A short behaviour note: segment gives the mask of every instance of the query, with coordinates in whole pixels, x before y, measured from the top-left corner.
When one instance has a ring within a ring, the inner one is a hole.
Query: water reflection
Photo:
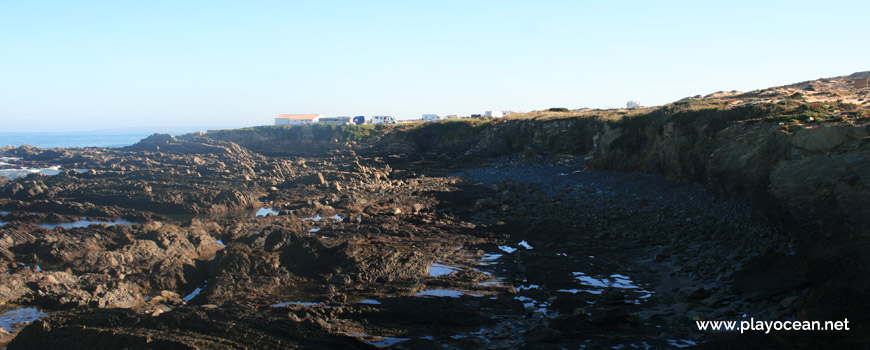
[[[91,220],[81,220],[69,223],[47,223],[39,224],[40,227],[51,229],[55,228],[60,227],[67,229],[71,229],[75,228],[86,227],[97,224],[107,224],[112,226],[117,225],[127,225],[127,226],[135,224],[135,223],[119,218],[113,221]]]

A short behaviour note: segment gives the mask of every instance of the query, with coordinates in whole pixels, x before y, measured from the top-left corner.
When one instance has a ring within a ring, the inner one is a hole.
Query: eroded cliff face
[[[735,277],[735,288],[776,291],[807,286],[808,290],[801,316],[810,319],[841,317],[846,313],[865,320],[868,316],[853,312],[870,290],[870,282],[866,277],[870,270],[870,258],[865,253],[870,247],[870,124],[842,122],[788,127],[779,123],[763,122],[740,122],[719,130],[710,130],[711,126],[701,119],[689,125],[678,125],[671,121],[660,124],[650,123],[639,129],[628,129],[624,126],[608,125],[598,137],[595,151],[587,163],[590,169],[654,172],[687,181],[702,183],[722,197],[750,199],[760,215],[784,229],[784,233],[796,242],[794,254],[759,256]]]
[[[864,194],[867,190],[867,152],[870,146],[870,123],[837,123],[786,127],[780,124],[767,122],[739,123],[711,133],[702,121],[691,127],[678,127],[671,121],[660,126],[651,124],[639,130],[628,130],[624,127],[608,125],[598,137],[596,148],[586,165],[591,169],[662,173],[681,180],[702,183],[722,197],[750,199],[762,207],[761,211],[795,228],[838,229],[858,230],[865,235],[870,234],[866,225],[858,225],[856,221],[864,221]]]
[[[207,136],[216,140],[229,141],[261,154],[287,156],[305,155],[325,155],[340,150],[352,149],[361,156],[390,157],[416,160],[442,158],[465,162],[470,162],[519,154],[531,158],[539,158],[563,155],[585,155],[593,149],[593,135],[601,132],[604,124],[596,118],[569,118],[483,121],[477,120],[461,120],[396,126],[388,128],[366,128],[362,126],[305,126],[292,128],[268,127],[208,132]]]

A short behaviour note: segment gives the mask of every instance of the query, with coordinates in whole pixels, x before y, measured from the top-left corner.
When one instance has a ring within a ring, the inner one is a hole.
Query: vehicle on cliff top
[[[372,116],[370,120],[367,121],[367,123],[372,124],[395,124],[396,122],[395,118],[391,116]]]

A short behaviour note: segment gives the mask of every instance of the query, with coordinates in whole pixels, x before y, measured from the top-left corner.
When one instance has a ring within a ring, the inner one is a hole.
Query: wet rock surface
[[[200,349],[371,348],[440,349],[677,348],[691,345],[712,348],[741,344],[746,347],[812,347],[820,339],[783,333],[740,338],[740,334],[697,331],[695,320],[800,320],[820,307],[825,291],[813,287],[817,278],[799,257],[793,236],[755,218],[750,203],[719,199],[701,186],[667,180],[660,176],[588,171],[578,164],[543,165],[524,156],[492,159],[472,167],[443,157],[430,160],[419,154],[360,155],[351,147],[332,149],[312,157],[258,154],[231,142],[196,134],[178,137],[155,135],[124,149],[7,149],[4,154],[35,166],[61,166],[59,175],[28,175],[0,186],[0,256],[0,302],[11,308],[36,307],[47,315],[7,330],[8,349],[43,348],[196,348]],[[850,347],[864,338],[835,337],[823,341]],[[775,193],[789,192],[796,181],[784,176]],[[44,224],[87,222],[73,227]],[[854,316],[839,313],[830,319]],[[503,144],[498,154],[512,149]],[[272,209],[257,216],[260,207]],[[480,147],[473,154],[488,154]]]

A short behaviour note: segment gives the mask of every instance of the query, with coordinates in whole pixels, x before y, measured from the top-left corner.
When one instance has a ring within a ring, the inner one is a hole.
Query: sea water
[[[0,132],[0,147],[9,146],[18,147],[26,145],[42,148],[71,147],[97,147],[118,148],[132,145],[155,133],[166,133],[174,135],[179,135],[209,129],[207,128],[168,128],[162,129],[126,131],[63,132]],[[53,166],[42,168],[31,168],[18,166],[17,162],[21,158],[2,156],[0,160],[0,176],[12,179],[34,173],[40,173],[46,175],[57,175],[61,170],[59,166]],[[75,169],[80,172],[86,172],[90,169]]]
[[[0,132],[0,148],[9,145],[16,147],[27,145],[43,148],[68,147],[100,147],[117,148],[132,145],[155,133],[162,133],[171,134],[175,136],[200,131],[205,131],[218,128],[175,128],[153,129],[130,131],[102,131],[80,132]]]

